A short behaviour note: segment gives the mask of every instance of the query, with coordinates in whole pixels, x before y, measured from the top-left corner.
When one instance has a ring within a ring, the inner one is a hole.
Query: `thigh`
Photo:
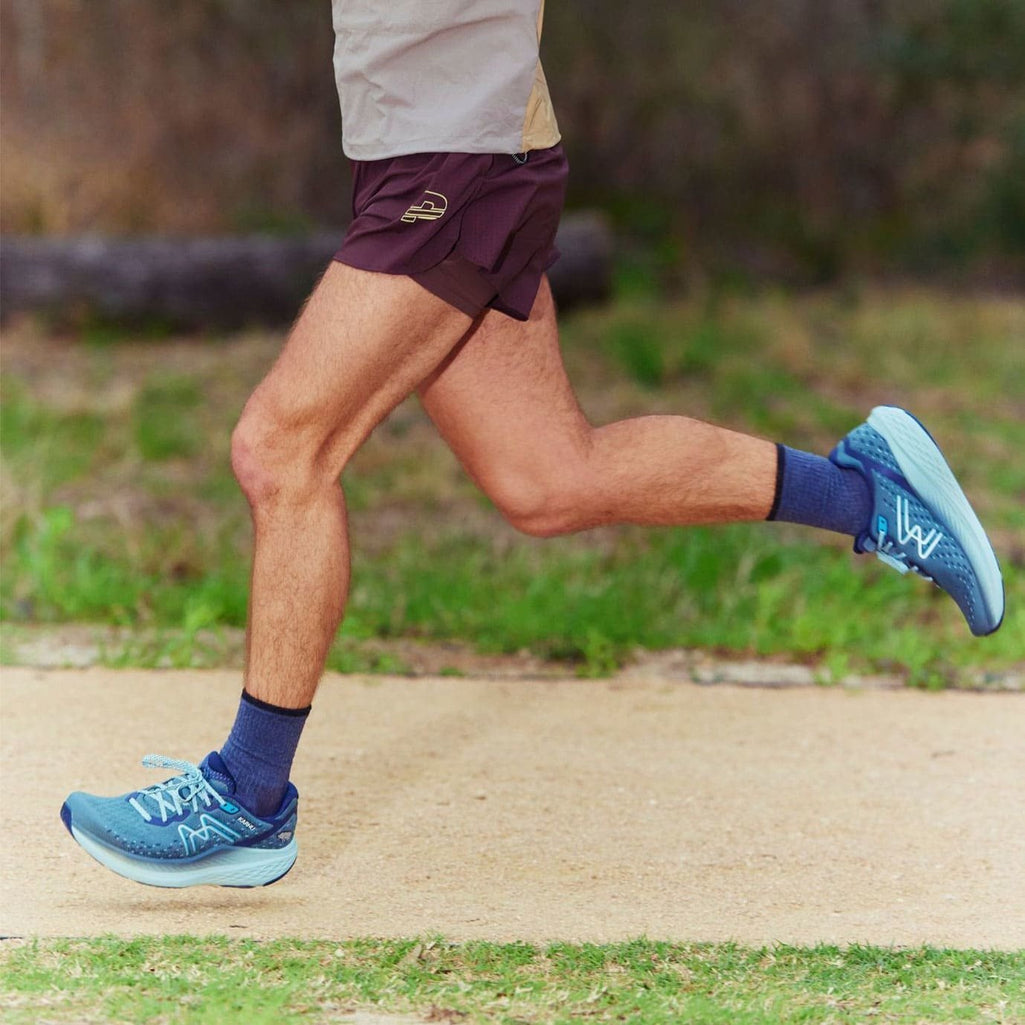
[[[247,410],[291,451],[313,452],[333,470],[339,470],[381,419],[437,369],[473,325],[472,319],[430,293],[408,277],[364,271],[333,261],[310,297],[274,366],[252,395]]]
[[[555,311],[547,278],[543,280],[529,319],[522,323],[497,312],[489,312],[464,341],[419,389],[423,405],[438,429],[475,481],[488,493],[512,479],[556,479],[578,465],[586,455],[592,431],[579,406],[567,376],[560,351]]]

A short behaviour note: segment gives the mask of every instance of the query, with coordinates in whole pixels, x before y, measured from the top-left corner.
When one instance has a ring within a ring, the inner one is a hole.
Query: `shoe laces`
[[[934,581],[933,577],[929,575],[918,565],[910,559],[906,552],[899,548],[895,540],[887,534],[880,539],[871,541],[871,546],[867,545],[864,547],[874,550],[879,560],[902,574],[912,572],[929,581]]]
[[[160,755],[148,754],[142,760],[142,765],[152,768],[168,768],[178,770],[179,774],[161,783],[140,789],[127,801],[145,821],[150,822],[158,813],[162,822],[181,816],[186,808],[197,812],[201,801],[206,808],[215,802],[228,810],[235,808],[211,784],[198,766],[193,763]],[[145,806],[144,800],[152,803],[153,812]]]

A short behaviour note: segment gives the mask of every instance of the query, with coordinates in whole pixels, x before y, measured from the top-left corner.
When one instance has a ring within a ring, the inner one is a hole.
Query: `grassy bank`
[[[983,642],[970,638],[953,603],[923,581],[901,579],[872,560],[854,560],[846,540],[777,524],[653,531],[622,527],[549,542],[520,537],[505,525],[470,485],[415,403],[404,404],[373,436],[345,476],[356,548],[352,602],[332,663],[339,668],[375,668],[366,646],[377,638],[466,639],[484,652],[521,652],[576,662],[585,672],[603,672],[621,663],[636,648],[701,647],[748,655],[786,654],[821,666],[827,680],[852,671],[886,670],[925,685],[957,684],[1020,663],[1025,632],[1025,466],[1019,456],[1025,445],[1025,302],[912,293],[735,296],[666,305],[625,289],[615,306],[566,318],[565,357],[585,409],[596,423],[652,411],[680,411],[824,453],[877,402],[893,402],[915,409],[941,441],[993,536],[1005,569],[1009,612],[1002,633]],[[105,661],[189,664],[211,632],[245,623],[249,542],[248,516],[228,467],[228,435],[248,392],[269,365],[282,339],[264,332],[224,338],[139,339],[97,329],[61,336],[24,322],[5,331],[3,393],[2,613],[8,624],[93,621],[148,631],[156,643],[113,645]]]
[[[0,999],[8,1023],[172,1022],[189,1025],[235,1021],[281,1025],[343,1021],[358,1008],[418,1014],[423,1021],[552,1025],[584,1021],[668,1025],[681,1022],[721,1025],[845,1025],[869,1021],[936,1024],[981,1022],[1018,1025],[1025,1020],[1025,954],[869,947],[745,948],[732,945],[682,945],[641,940],[613,945],[448,943],[441,940],[255,941],[178,938],[8,941],[0,950],[4,973]]]

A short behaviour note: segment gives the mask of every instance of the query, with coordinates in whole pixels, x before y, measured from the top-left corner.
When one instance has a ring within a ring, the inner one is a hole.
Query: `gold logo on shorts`
[[[443,216],[447,209],[448,201],[444,195],[429,190],[424,193],[423,198],[420,203],[412,206],[401,216],[401,221],[407,223],[414,223],[419,220],[436,220]]]

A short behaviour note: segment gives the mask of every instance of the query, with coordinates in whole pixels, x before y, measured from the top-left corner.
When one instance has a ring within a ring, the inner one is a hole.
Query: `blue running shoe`
[[[73,838],[96,860],[118,874],[141,883],[164,887],[182,887],[207,884],[236,887],[265,886],[283,877],[295,862],[297,851],[295,836],[298,793],[290,783],[278,811],[270,819],[260,819],[233,800],[234,783],[216,751],[199,765],[148,754],[143,760],[144,766],[175,769],[179,774],[165,781],[118,797],[99,797],[80,792],[71,793],[61,808],[61,818]]]
[[[882,561],[904,574],[910,570],[934,582],[957,602],[974,635],[983,636],[997,631],[1004,617],[1004,590],[1000,568],[988,538],[944,458],[928,431],[909,413],[894,406],[875,407],[867,421],[848,434],[831,453],[830,459],[841,467],[858,469],[870,484],[874,509],[867,529],[855,539],[855,552],[875,552]]]

